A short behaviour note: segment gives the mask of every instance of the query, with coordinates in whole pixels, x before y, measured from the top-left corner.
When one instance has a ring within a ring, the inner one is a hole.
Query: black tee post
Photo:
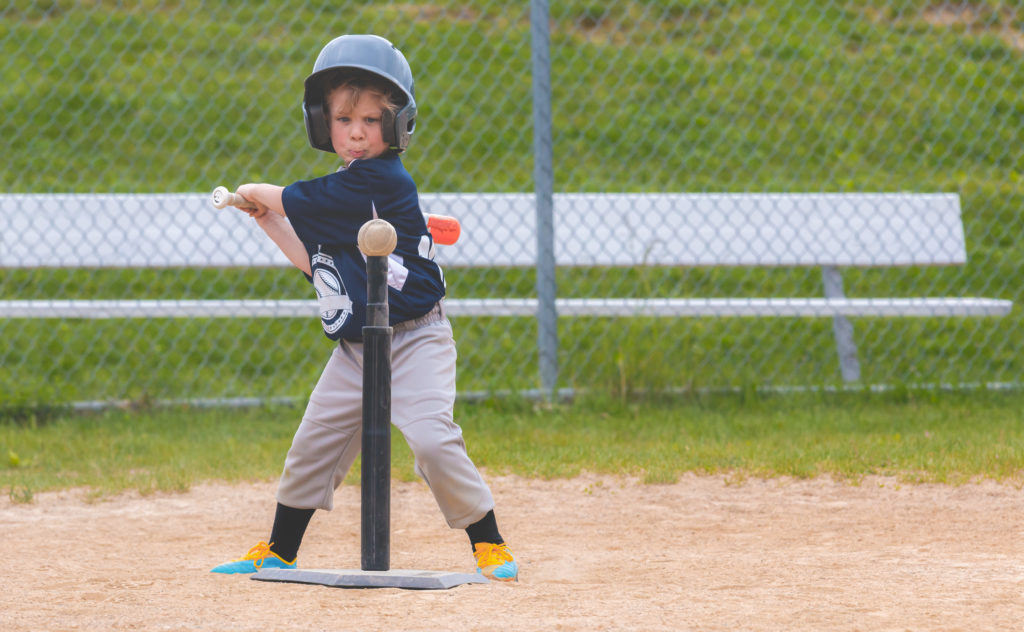
[[[362,331],[363,343],[362,481],[361,490],[361,570],[385,571],[390,569],[390,478],[391,458],[390,454],[391,398],[391,351],[392,329],[389,325],[389,312],[387,290],[388,256],[366,256],[367,280],[367,319]]]

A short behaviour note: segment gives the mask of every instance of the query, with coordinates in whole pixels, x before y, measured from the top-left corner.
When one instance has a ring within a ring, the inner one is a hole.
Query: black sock
[[[476,544],[482,542],[498,544],[505,543],[499,532],[497,526],[494,511],[491,510],[480,520],[466,528],[466,532],[474,549]]]
[[[296,509],[278,503],[270,538],[271,550],[287,562],[291,563],[296,559],[298,550],[307,527],[316,509]]]

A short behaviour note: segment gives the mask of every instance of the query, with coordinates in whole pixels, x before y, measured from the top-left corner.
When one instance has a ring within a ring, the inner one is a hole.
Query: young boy
[[[362,363],[361,330],[366,319],[366,263],[356,244],[358,229],[371,218],[384,218],[397,229],[398,245],[389,260],[389,302],[392,343],[392,422],[403,434],[415,456],[415,469],[426,481],[450,527],[467,530],[479,573],[498,581],[517,581],[519,568],[497,528],[492,495],[466,451],[460,429],[454,422],[456,347],[442,301],[445,291],[442,272],[433,259],[433,244],[419,206],[416,186],[399,158],[414,131],[416,110],[412,75],[404,56],[388,40],[372,35],[344,35],[325,45],[305,83],[304,114],[310,143],[315,148],[336,153],[344,163],[336,173],[282,187],[256,183],[239,186],[237,193],[257,206],[248,211],[294,265],[305,273],[317,293],[324,334],[338,342],[312,394],[285,461],[277,493],[277,507],[270,538],[252,547],[244,557],[211,569],[219,573],[252,573],[261,568],[294,568],[300,543],[315,509],[333,508],[333,495],[361,449]]]

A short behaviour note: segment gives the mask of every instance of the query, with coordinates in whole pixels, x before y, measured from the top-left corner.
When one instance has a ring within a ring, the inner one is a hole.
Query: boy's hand
[[[242,197],[251,204],[251,208],[241,209],[257,220],[265,216],[268,212],[272,212],[283,217],[285,214],[281,199],[283,188],[278,186],[261,183],[247,183],[238,187],[235,194]]]
[[[239,207],[242,211],[246,213],[251,217],[258,220],[267,214],[269,210],[265,205],[261,205],[257,203],[253,203],[256,205],[252,207],[244,207],[246,208]]]
[[[267,207],[259,202],[255,197],[255,184],[242,184],[236,191],[233,198],[232,205],[246,213],[251,217],[258,219],[264,216],[268,211]],[[235,203],[240,197],[243,203]]]

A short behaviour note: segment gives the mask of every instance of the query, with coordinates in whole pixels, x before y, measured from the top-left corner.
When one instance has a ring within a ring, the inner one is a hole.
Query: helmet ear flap
[[[407,148],[415,128],[415,119],[417,112],[415,103],[411,101],[399,109],[397,113],[385,112],[388,119],[384,134],[391,134],[392,141],[385,138],[392,150],[401,153]]]
[[[395,115],[390,108],[384,108],[381,117],[381,123],[382,139],[392,151],[399,151],[404,148],[399,147],[395,124]]]
[[[416,125],[417,108],[414,102],[410,102],[400,109],[396,117],[396,121],[394,126],[396,134],[398,138],[398,144],[403,151],[407,148]]]
[[[417,111],[414,104],[406,104],[396,113],[387,108],[383,110],[381,119],[382,133],[382,138],[391,150],[401,153],[407,148],[412,134],[415,128],[415,119]]]
[[[303,111],[304,119],[307,132],[311,145],[315,148],[330,152],[334,151],[326,118],[322,101],[308,101],[304,104]]]

